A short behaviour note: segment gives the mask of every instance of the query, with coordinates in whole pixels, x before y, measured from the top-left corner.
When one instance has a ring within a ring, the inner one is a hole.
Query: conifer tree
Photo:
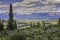
[[[34,23],[33,21],[32,25],[33,29],[35,27]]]
[[[14,25],[15,27],[13,28],[17,29],[17,24],[15,19]]]
[[[12,4],[10,4],[10,11],[9,15],[8,26],[7,28],[10,30],[13,30],[14,28],[14,23],[13,25],[14,22],[13,17],[12,8]]]
[[[2,20],[0,20],[0,31],[4,30],[4,26]]]
[[[59,17],[58,25],[60,26],[60,19]]]
[[[33,26],[31,21],[30,23],[30,27],[32,27]]]
[[[39,23],[38,21],[37,26],[40,27],[40,22]]]
[[[42,21],[43,27],[45,27],[45,23],[46,22]]]

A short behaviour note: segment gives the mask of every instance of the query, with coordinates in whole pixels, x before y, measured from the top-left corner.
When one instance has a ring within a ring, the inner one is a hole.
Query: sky
[[[5,4],[11,4],[16,2],[20,2],[24,0],[0,0],[0,2],[3,2]]]
[[[47,13],[52,16],[59,14],[58,12],[60,12],[60,0],[0,0],[0,14],[6,14],[6,16],[9,12],[9,4],[12,4],[13,6],[13,13],[16,13],[18,15],[28,15],[28,16],[33,14],[33,13],[37,14],[37,13],[41,14],[42,13]],[[0,16],[0,17],[4,17],[2,16]],[[16,15],[15,18],[17,18]],[[20,18],[22,18],[21,16]],[[37,17],[38,19],[38,16]],[[34,16],[34,18],[35,18],[35,17]]]

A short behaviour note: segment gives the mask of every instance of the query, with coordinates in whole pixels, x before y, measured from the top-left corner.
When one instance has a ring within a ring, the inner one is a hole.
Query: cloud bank
[[[34,13],[39,13],[52,12],[60,12],[60,8],[56,7],[56,5],[50,5],[53,4],[59,4],[60,2],[60,1],[54,0],[48,0],[50,1],[46,0],[25,0],[21,2],[17,2],[12,4],[13,6],[13,13],[22,14],[29,14],[27,15]],[[3,4],[1,4],[0,7],[0,13],[9,13],[9,5]],[[2,2],[0,2],[0,3],[4,3]]]

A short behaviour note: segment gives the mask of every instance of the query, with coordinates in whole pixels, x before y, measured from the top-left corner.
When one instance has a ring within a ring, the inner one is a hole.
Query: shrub
[[[21,34],[16,34],[12,36],[11,35],[10,40],[26,40],[26,39],[25,35]]]

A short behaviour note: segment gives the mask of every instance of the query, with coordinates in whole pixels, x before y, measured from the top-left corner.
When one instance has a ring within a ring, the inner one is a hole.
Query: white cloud
[[[25,0],[22,2],[14,3],[13,6],[24,6],[25,7],[35,5],[35,2],[39,1],[37,0]],[[31,5],[31,3],[32,3],[32,4]]]
[[[3,4],[3,2],[0,2],[0,13],[9,13],[9,5]]]
[[[50,0],[48,1],[49,0],[44,1],[40,0],[25,0],[21,2],[17,2],[13,4],[13,13],[22,14],[30,14],[34,13],[47,12],[52,12],[57,10],[56,9],[58,9],[54,6],[56,5],[47,5],[40,7],[41,5],[39,4],[48,4],[55,1]],[[0,5],[0,13],[7,13],[8,12],[9,14],[9,5]],[[60,9],[56,11],[59,11],[57,12],[60,12]]]
[[[50,6],[52,5],[41,6],[43,7],[38,6],[38,3],[40,6],[40,1],[42,4],[42,0],[35,0],[37,1],[32,0],[28,1],[30,0],[24,0],[23,2],[19,3],[15,3],[14,2],[13,7],[16,7],[14,9],[14,13],[23,14],[28,14],[37,13],[44,12],[48,12],[53,10],[54,7],[56,11],[55,5]],[[46,0],[46,1],[47,1],[48,0]],[[43,3],[44,3],[44,2],[43,1]],[[35,8],[35,6],[36,6],[36,7]]]
[[[60,0],[52,0],[48,3],[53,4],[60,4]]]
[[[14,11],[15,13],[22,14],[30,14],[35,13],[39,13],[44,12],[42,13],[47,12],[51,12],[56,11],[54,12],[58,11],[59,13],[59,10],[56,10],[56,9],[55,5],[50,6],[52,5],[49,6],[49,5],[41,7],[36,6],[38,7],[30,7],[26,8],[26,7],[19,8],[15,8]]]
[[[0,2],[1,5],[3,2]]]
[[[0,13],[9,13],[9,5],[0,5]]]
[[[60,2],[60,0],[54,0],[52,1]]]

